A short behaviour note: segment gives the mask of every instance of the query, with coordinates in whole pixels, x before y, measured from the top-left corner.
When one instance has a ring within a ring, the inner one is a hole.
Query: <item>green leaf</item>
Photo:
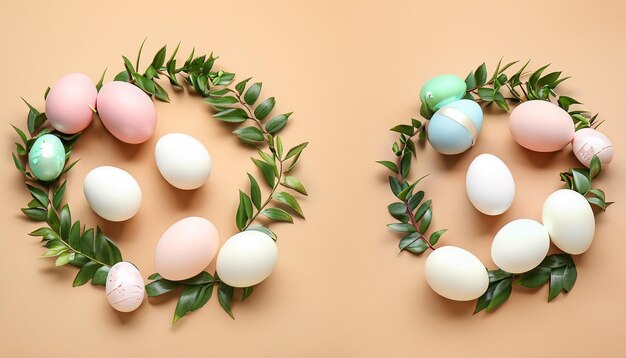
[[[87,283],[92,278],[96,271],[101,265],[95,262],[91,261],[82,266],[82,267],[77,274],[73,282],[73,287],[81,286]]]
[[[547,85],[551,85],[558,80],[561,74],[560,70],[559,72],[553,72],[546,75],[540,78],[537,82],[537,87],[542,87]]]
[[[559,106],[565,110],[565,111],[569,111],[570,106],[576,104],[582,104],[575,99],[571,97],[565,96],[559,96],[558,101]]]
[[[55,262],[55,266],[62,266],[68,264],[70,261],[70,255],[72,254],[66,251],[65,251],[58,256]]]
[[[485,84],[487,79],[487,71],[486,64],[484,63],[478,67],[475,71],[474,77],[475,79],[476,86],[481,86]]]
[[[570,292],[574,285],[576,281],[577,277],[577,271],[575,266],[572,262],[572,265],[565,266],[565,270],[563,276],[562,282],[563,288],[566,292]]]
[[[275,133],[277,132],[285,126],[287,121],[289,117],[293,112],[292,112],[284,114],[280,114],[272,118],[266,123],[265,128],[269,133]]]
[[[22,208],[21,211],[28,217],[33,220],[43,222],[47,221],[48,216],[48,212],[44,209],[38,208]]]
[[[404,201],[406,198],[410,196],[416,184],[417,183],[413,183],[405,188],[396,195],[397,198]]]
[[[240,190],[239,189],[240,196],[240,200],[243,204],[246,215],[249,218],[251,218],[253,214],[253,211],[251,199],[249,198],[247,194],[246,194]]]
[[[197,298],[193,305],[192,304],[191,310],[194,311],[204,306],[210,299],[212,295],[215,284],[211,283],[207,285],[200,286],[201,288]]]
[[[155,87],[153,81],[141,75],[135,73],[134,77],[136,81],[135,84],[145,92],[151,95],[156,93]]]
[[[54,231],[59,232],[60,228],[60,223],[59,218],[56,212],[51,208],[50,207],[48,211],[47,220],[48,224]]]
[[[416,230],[414,226],[410,224],[404,223],[391,223],[393,224],[388,224],[387,227],[397,232],[404,233],[412,233],[416,232]]]
[[[275,183],[275,176],[273,168],[268,164],[264,161],[255,158],[251,158],[251,159],[256,166],[261,170],[264,177],[267,183],[270,187],[273,187]]]
[[[99,227],[97,227],[96,232],[94,247],[95,253],[96,258],[101,261],[111,266],[121,261],[122,261],[122,256],[120,251],[118,247],[107,237],[103,233]]]
[[[132,78],[133,73],[137,73],[136,72],[132,64],[128,58],[124,56],[122,56],[126,70],[130,78],[131,76]]]
[[[18,135],[24,144],[25,146],[27,143],[27,138],[24,132],[17,127],[13,125],[11,125],[14,130]]]
[[[261,193],[260,188],[257,181],[256,180],[251,174],[247,173],[250,183],[250,195],[252,202],[257,209],[260,209],[261,205]]]
[[[398,125],[391,128],[390,131],[392,131],[404,134],[408,136],[411,136],[414,132],[415,128],[411,125],[407,125],[401,124],[402,125]]]
[[[161,279],[152,282],[145,286],[146,294],[147,292],[148,297],[153,297],[165,294],[179,287],[179,284],[165,279]]]
[[[534,269],[526,273],[522,274],[522,278],[517,281],[517,283],[524,287],[531,288],[536,288],[541,286],[547,282],[550,277],[551,270],[547,267],[539,266]]]
[[[409,175],[411,166],[411,162],[412,158],[410,152],[404,152],[406,153],[402,156],[401,163],[401,178],[405,178]]]
[[[49,202],[47,193],[46,193],[42,190],[29,184],[26,184],[27,187],[32,197],[38,201],[42,206],[43,207],[47,207]]]
[[[262,132],[257,127],[251,126],[240,128],[232,132],[236,135],[241,139],[245,141],[249,141],[256,142],[263,141],[265,138]]]
[[[271,112],[275,105],[275,99],[274,97],[270,97],[258,105],[255,110],[254,113],[257,119],[262,120]]]
[[[153,82],[155,90],[155,97],[159,100],[165,102],[170,102],[169,96],[163,87],[161,87],[158,83],[154,82]]]
[[[248,79],[245,79],[236,84],[235,88],[238,94],[241,95],[243,92],[248,82],[251,78],[246,78]]]
[[[430,119],[433,115],[434,113],[428,107],[425,103],[422,103],[420,107],[420,114],[422,117],[426,119]]]
[[[28,234],[31,236],[41,236],[43,240],[48,240],[59,239],[59,237],[56,232],[54,232],[51,228],[47,227],[42,227]]]
[[[490,88],[479,88],[478,90],[478,94],[480,98],[484,101],[489,102],[493,102],[495,99],[495,93],[494,89]]]
[[[398,168],[396,164],[390,161],[376,161],[376,163],[378,163],[386,167],[393,172],[396,173],[398,172]]]
[[[71,227],[71,215],[70,210],[68,205],[66,204],[62,209],[59,215],[60,226],[60,230],[59,232],[61,237],[65,242],[69,242],[70,231]]]
[[[307,191],[303,185],[299,180],[292,176],[285,176],[284,180],[280,184],[284,186],[294,190],[306,196],[308,195]]]
[[[217,113],[213,117],[225,122],[238,123],[244,122],[248,119],[248,115],[243,109],[239,108],[229,108],[231,109],[226,109]]]
[[[415,232],[406,236],[400,240],[399,245],[400,252],[405,251],[405,250],[415,254],[420,254],[427,250],[428,246],[426,242],[421,238],[419,233]]]
[[[166,46],[163,46],[155,55],[151,63],[151,66],[155,68],[156,70],[160,70],[164,63],[165,63],[166,51]]]
[[[218,300],[220,305],[223,309],[230,317],[234,319],[231,306],[234,288],[223,283],[220,283],[218,290]]]
[[[543,66],[534,72],[529,78],[528,82],[531,87],[536,89],[538,87],[537,84],[538,81],[540,77],[543,72],[549,65],[550,64]]]
[[[80,251],[86,255],[91,256],[95,255],[94,254],[94,231],[91,227],[83,233],[80,239]]]
[[[420,233],[425,233],[428,229],[430,226],[432,219],[432,212],[430,208],[424,213],[420,222],[419,229]]]
[[[250,226],[252,227],[248,227],[247,230],[258,231],[263,233],[269,236],[275,241],[277,240],[277,237],[275,233],[269,229],[263,226]]]
[[[68,248],[57,240],[53,240],[48,242],[47,247],[48,245],[48,250],[40,257],[52,257],[57,256],[63,253],[68,251]]]
[[[308,142],[304,142],[290,149],[287,153],[285,157],[285,160],[300,154],[307,146],[308,144]]]
[[[605,193],[600,189],[592,189],[588,192],[594,195],[603,201],[605,201]]]
[[[562,292],[563,288],[563,278],[565,271],[565,267],[560,267],[552,270],[550,278],[549,292],[548,301],[550,302]]]
[[[278,208],[267,208],[260,212],[260,214],[271,219],[275,221],[293,223],[293,219],[285,210]]]
[[[243,288],[242,298],[241,300],[242,302],[246,300],[253,292],[253,286],[249,287],[247,287]]]
[[[422,217],[430,207],[432,203],[432,200],[429,199],[420,205],[415,214],[415,220],[420,220]]]
[[[470,89],[474,89],[476,86],[476,82],[475,78],[474,73],[472,70],[466,77],[465,80],[466,86],[468,90]]]
[[[275,200],[285,204],[295,211],[298,215],[304,218],[304,215],[300,206],[295,197],[293,197],[290,193],[286,192],[278,192],[273,195],[273,197]]]
[[[262,87],[262,83],[255,83],[249,87],[244,96],[244,101],[249,105],[253,105],[257,100],[260,94]]]
[[[216,106],[223,106],[238,103],[238,100],[233,96],[213,97],[208,97],[203,98],[204,103],[205,102]]]
[[[573,181],[574,189],[581,194],[586,194],[591,188],[591,183],[588,177],[582,173],[576,170],[572,170]]]
[[[246,213],[245,211],[245,207],[243,201],[240,200],[236,214],[235,220],[237,228],[241,231],[243,230],[247,223],[249,218]]]
[[[593,180],[601,171],[601,162],[599,158],[595,155],[591,159],[590,163],[589,172],[589,176],[590,180]]]
[[[110,267],[104,266],[100,266],[96,271],[93,276],[91,281],[92,285],[98,285],[105,286],[107,277],[110,270]]]
[[[434,246],[438,241],[441,236],[447,231],[447,229],[443,229],[435,232],[430,235],[429,240],[430,244]]]
[[[399,220],[404,223],[407,223],[409,220],[409,218],[406,211],[406,205],[402,202],[398,202],[388,205],[388,210],[391,216]]]
[[[401,184],[398,179],[394,176],[388,176],[390,187],[393,193],[397,197],[402,190],[403,190]]]
[[[130,75],[127,71],[123,71],[119,73],[114,77],[114,81],[127,82],[129,82],[131,78],[130,79]]]
[[[12,156],[15,167],[22,173],[25,174],[25,168],[22,162],[16,157],[14,153],[12,153]]]
[[[187,314],[192,311],[192,307],[196,301],[199,297],[201,288],[203,286],[186,286],[182,291],[176,306],[172,324],[174,324],[183,317]]]
[[[506,278],[497,283],[493,295],[489,304],[486,309],[488,313],[492,311],[501,305],[509,298],[512,291],[512,282],[511,278]]]

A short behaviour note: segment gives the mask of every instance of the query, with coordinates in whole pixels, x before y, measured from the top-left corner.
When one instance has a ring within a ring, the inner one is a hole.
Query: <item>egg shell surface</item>
[[[489,154],[481,154],[474,159],[467,170],[466,179],[466,191],[469,199],[474,207],[481,212],[487,215],[500,215],[509,209],[513,202],[515,195],[515,183],[512,175],[509,169],[503,161],[495,155]]]
[[[555,104],[547,101],[539,100],[532,100],[520,104],[511,112],[509,122],[510,132],[518,144],[530,150],[538,152],[554,152],[562,149],[574,138],[575,127],[570,115],[564,110]]]
[[[252,230],[248,230],[236,234],[227,240],[221,248],[216,261],[216,270],[221,280],[232,287],[247,287],[255,285],[266,279],[272,272],[276,265],[278,254],[278,249],[276,244],[271,237],[264,233]]]
[[[138,308],[144,300],[145,294],[144,280],[139,270],[132,264],[128,262],[118,262],[109,269],[106,281],[106,293],[109,304],[116,310],[122,312],[131,312]]]
[[[119,168],[110,166],[102,166],[92,169],[86,176],[83,183],[84,195],[89,205],[94,212],[103,218],[107,220],[116,222],[128,220],[136,214],[140,208],[142,200],[142,192],[140,186],[132,175],[125,171]]]
[[[425,83],[420,92],[420,98],[433,112],[450,103],[461,99],[466,94],[467,85],[463,79],[454,75],[442,75],[431,79]]]
[[[590,246],[593,240],[595,231],[595,220],[592,208],[584,196],[573,190],[567,189],[562,189],[554,192],[546,199],[543,206],[542,215],[543,224],[547,230],[553,243],[564,252],[575,255],[584,253]]]
[[[427,283],[435,292],[444,297],[452,300],[461,301],[466,301],[476,299],[486,292],[489,284],[489,279],[487,271],[485,267],[479,259],[471,253],[461,248],[453,246],[444,246],[438,248],[431,253],[428,257],[425,264],[425,274]]]
[[[46,98],[45,105],[45,111],[47,119],[54,128],[62,133],[71,134],[77,133],[87,128],[93,119],[94,113],[96,106],[97,90],[95,85],[89,77],[81,73],[72,73],[61,78],[53,84]]]
[[[56,179],[62,172],[66,163],[64,146],[62,142],[57,136],[50,134],[44,134],[35,140],[28,154],[29,167],[34,176],[44,181],[50,181]]]
[[[544,226],[534,220],[526,219],[519,219],[508,223],[499,230],[492,243],[491,251],[491,255],[494,262],[499,268],[507,272],[516,274],[526,272],[534,268],[540,264],[547,254],[550,246],[550,238],[548,233]]]
[[[211,157],[207,149],[196,139],[189,135],[181,133],[170,133],[160,138],[157,143],[155,149],[155,154],[157,166],[160,172],[167,182],[180,189],[190,190],[198,188],[206,182],[210,174],[212,165]]]
[[[470,119],[476,129],[477,133],[481,131],[483,120],[483,112],[480,106],[475,101],[464,99],[450,103],[443,107],[433,115],[428,123],[427,133],[429,142],[438,152],[448,155],[452,155],[461,153],[472,147],[472,136],[467,128],[457,121],[443,114],[447,106],[463,114]]]
[[[572,148],[575,155],[580,162],[587,167],[589,167],[594,154],[598,157],[603,165],[609,164],[613,158],[614,152],[612,143],[608,137],[604,134],[595,129],[589,128],[584,128],[576,131],[572,144]]]

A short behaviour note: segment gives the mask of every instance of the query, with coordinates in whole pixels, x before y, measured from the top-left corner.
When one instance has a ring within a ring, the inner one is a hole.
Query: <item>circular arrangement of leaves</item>
[[[412,163],[417,156],[416,141],[426,141],[427,123],[434,114],[426,104],[422,102],[420,109],[422,120],[412,119],[410,124],[399,124],[389,130],[398,133],[399,139],[391,145],[395,161],[382,160],[378,162],[393,173],[388,177],[391,190],[397,200],[388,206],[388,212],[398,221],[387,225],[390,229],[402,235],[399,244],[400,253],[406,251],[419,256],[429,249],[435,250],[440,239],[447,229],[433,231],[428,235],[433,215],[432,200],[425,200],[425,193],[421,190],[416,191],[417,185],[426,175],[416,180],[410,180],[409,176]],[[532,100],[541,100],[554,102],[569,114],[577,130],[585,128],[597,128],[602,122],[598,120],[598,114],[592,115],[587,111],[570,108],[582,103],[572,97],[556,94],[557,86],[570,77],[562,77],[562,71],[557,71],[544,74],[549,64],[531,72],[526,71],[529,61],[512,74],[510,69],[520,62],[516,61],[503,65],[499,60],[496,70],[489,76],[485,62],[468,74],[465,80],[466,88],[464,99],[472,100],[484,106],[495,105],[506,112],[510,111],[510,105]],[[566,253],[549,254],[535,269],[519,274],[512,274],[499,269],[488,270],[489,284],[485,293],[477,299],[474,314],[483,310],[492,311],[504,303],[511,296],[513,285],[534,289],[549,283],[548,301],[551,301],[561,293],[571,291],[577,279],[576,265],[571,255]],[[594,155],[589,168],[572,168],[559,174],[561,180],[568,189],[574,190],[583,195],[590,204],[604,211],[612,202],[606,201],[604,190],[592,187],[592,181],[601,173],[601,163],[599,158]]]
[[[250,230],[260,231],[277,240],[276,234],[269,228],[260,224],[258,220],[261,216],[275,222],[294,223],[293,214],[305,218],[296,196],[308,194],[302,182],[291,174],[308,142],[285,149],[279,133],[287,124],[293,112],[270,116],[276,104],[274,96],[261,101],[262,83],[251,83],[251,77],[235,83],[235,73],[214,69],[217,58],[213,54],[196,56],[194,49],[180,68],[176,59],[180,43],[166,61],[166,46],[162,47],[154,56],[149,66],[141,74],[139,67],[143,46],[142,42],[135,65],[123,55],[125,70],[117,74],[113,80],[133,83],[151,97],[169,103],[169,96],[158,80],[165,77],[175,89],[189,88],[215,109],[213,117],[220,121],[240,125],[233,133],[243,142],[256,149],[258,156],[251,158],[268,188],[264,194],[255,175],[248,173],[249,190],[239,190],[239,203],[235,218],[235,224],[239,231]],[[82,134],[67,135],[57,131],[47,123],[46,115],[24,100],[29,109],[25,131],[13,126],[21,141],[12,154],[15,166],[23,175],[32,199],[21,212],[29,218],[44,225],[29,234],[41,238],[46,250],[42,257],[54,257],[56,266],[72,265],[79,269],[73,283],[74,288],[90,282],[94,285],[104,285],[110,268],[123,260],[120,248],[97,227],[88,229],[72,217],[69,204],[63,204],[67,185],[67,175],[78,161],[70,162],[72,150]],[[218,275],[204,271],[194,277],[181,281],[166,280],[156,273],[147,278],[152,281],[145,286],[148,297],[164,295],[181,288],[172,323],[203,306],[209,301],[216,286],[218,303],[233,319],[232,306],[235,289],[220,281]],[[65,149],[66,165],[58,178],[51,181],[41,181],[29,171],[27,156],[36,139],[46,134],[53,134],[61,140]],[[241,302],[253,293],[253,287],[242,288]],[[96,85],[98,92],[103,84],[106,69]],[[49,86],[44,95],[45,100],[49,91]]]

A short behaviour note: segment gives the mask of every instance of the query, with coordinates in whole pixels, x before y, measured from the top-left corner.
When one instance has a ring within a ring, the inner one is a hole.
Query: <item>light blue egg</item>
[[[40,137],[33,143],[28,156],[30,169],[34,176],[43,181],[50,181],[56,179],[62,172],[65,165],[65,150],[63,144],[59,138],[51,134],[45,134]]]
[[[479,104],[471,100],[463,99],[448,104],[437,111],[431,118],[427,129],[428,139],[432,146],[440,153],[450,155],[462,153],[472,147],[478,134],[482,127],[483,117],[483,113]],[[475,132],[475,136],[471,135]]]

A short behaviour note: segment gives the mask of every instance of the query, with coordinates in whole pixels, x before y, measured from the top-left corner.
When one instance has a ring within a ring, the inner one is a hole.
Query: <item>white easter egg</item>
[[[140,272],[134,265],[128,262],[119,262],[110,268],[106,281],[106,293],[109,304],[116,310],[122,312],[128,312],[133,311],[139,307],[144,300],[145,292],[144,282]]]
[[[466,191],[469,199],[475,208],[486,215],[500,215],[511,207],[515,194],[515,183],[512,175],[508,167],[501,159],[494,155],[490,154],[481,154],[474,159],[467,170],[466,179]]]
[[[248,230],[236,234],[227,240],[219,251],[216,263],[216,270],[221,280],[230,286],[235,287],[247,287],[255,285],[266,279],[274,269],[277,261],[278,253],[277,245],[271,237],[264,233],[252,230]]]
[[[444,297],[452,300],[461,301],[466,301],[476,299],[485,293],[489,284],[489,279],[487,270],[480,260],[470,252],[455,246],[443,246],[433,251],[428,257],[425,264],[425,274],[427,283],[435,292]]]
[[[508,223],[499,230],[492,243],[491,251],[491,255],[494,262],[500,269],[510,273],[522,273],[531,270],[540,264],[545,257],[549,249],[550,242],[550,238],[547,231],[544,226],[534,220],[526,219],[519,219]]]
[[[589,248],[593,240],[595,229],[595,221],[593,212],[590,205],[584,196],[573,190],[567,189],[563,189],[553,192],[545,201],[543,207],[542,216],[543,224],[547,230],[553,243],[560,249],[565,252],[571,254],[582,254]]]
[[[203,185],[207,180],[211,171],[212,162],[211,157],[207,149],[196,139],[189,135],[181,133],[170,133],[160,138],[156,145],[155,152],[156,160],[158,168],[163,177],[172,185],[177,188],[186,190],[195,189]]]
[[[83,183],[84,195],[89,205],[94,212],[106,220],[118,222],[126,220],[134,216],[138,211],[141,205],[142,199],[142,192],[140,186],[131,174],[119,168],[110,166],[103,166],[92,169],[86,176]]]

